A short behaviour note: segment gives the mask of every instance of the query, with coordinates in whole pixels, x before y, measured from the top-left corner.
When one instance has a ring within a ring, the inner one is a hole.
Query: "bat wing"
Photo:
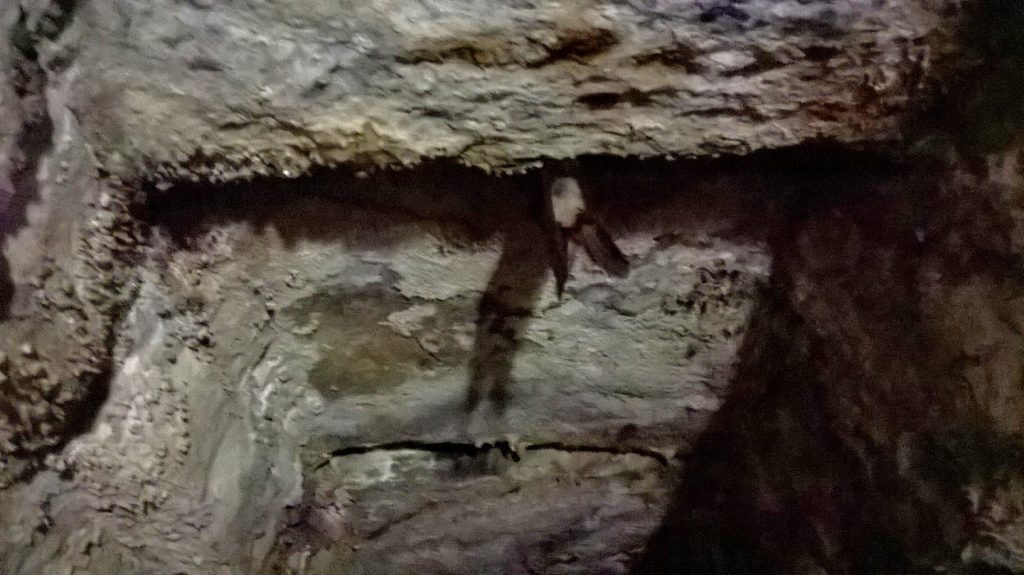
[[[568,231],[563,229],[555,219],[552,195],[553,179],[548,170],[542,170],[541,195],[538,218],[544,236],[551,268],[556,281],[556,288],[557,298],[561,298],[569,274]]]
[[[579,228],[579,240],[593,262],[610,274],[619,277],[625,277],[629,274],[630,265],[628,260],[614,242],[610,235],[597,221],[582,222]]]

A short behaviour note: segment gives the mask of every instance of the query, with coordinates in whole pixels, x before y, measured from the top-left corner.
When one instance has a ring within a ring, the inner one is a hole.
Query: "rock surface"
[[[1024,505],[1022,322],[1024,211],[1020,150],[992,160],[985,176],[933,166],[877,166],[845,174],[829,169],[829,197],[820,196],[822,183],[808,180],[791,218],[772,243],[773,266],[770,296],[762,300],[749,326],[731,396],[692,451],[675,499],[638,570],[645,573],[714,572],[898,573],[939,570],[969,573],[1017,573],[1024,570],[1021,533]]]
[[[789,146],[817,138],[853,142],[896,138],[900,112],[929,69],[932,54],[949,30],[949,3],[926,0],[843,2],[776,0],[685,2],[642,0],[495,3],[485,0],[214,2],[100,0],[85,3],[68,35],[75,39],[74,109],[105,168],[123,176],[224,179],[264,174],[299,175],[311,166],[359,163],[404,165],[435,157],[450,157],[487,169],[521,167],[545,158],[570,158],[585,154],[703,156]]]
[[[0,571],[7,573],[466,573],[785,572],[789,573],[1024,572],[1024,432],[1021,159],[1016,148],[951,162],[883,158],[850,150],[896,140],[921,89],[936,81],[964,16],[957,2],[581,1],[254,2],[94,0],[81,2],[21,1],[0,6],[0,118],[0,313]],[[558,300],[537,215],[538,173],[510,175],[547,160],[578,157],[581,181],[632,267],[628,278],[609,277],[576,247],[566,294]]]
[[[384,571],[470,572],[536,569],[588,573],[604,567],[620,573],[643,545],[667,500],[678,449],[693,440],[723,400],[742,327],[769,268],[759,194],[721,180],[690,179],[684,190],[658,189],[642,178],[602,173],[592,187],[647,189],[645,205],[621,204],[607,223],[634,264],[630,279],[608,278],[580,254],[565,299],[557,302],[538,230],[516,188],[531,181],[486,178],[451,168],[365,183],[333,177],[305,183],[310,197],[264,187],[260,207],[247,201],[251,190],[171,190],[156,204],[137,298],[121,327],[119,367],[92,431],[72,441],[31,484],[51,502],[49,539],[75,538],[80,531],[97,532],[109,561],[143,572],[188,571],[193,563],[251,570],[262,564],[359,565]],[[55,559],[44,544],[9,553],[8,570],[25,572]],[[481,312],[492,298],[501,302],[493,313]],[[430,527],[440,520],[452,526],[439,533]],[[74,561],[76,550],[61,551],[62,561]],[[129,526],[144,514],[145,530]]]

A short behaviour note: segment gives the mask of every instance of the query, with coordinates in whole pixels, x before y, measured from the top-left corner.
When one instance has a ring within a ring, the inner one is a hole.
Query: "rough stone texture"
[[[58,8],[45,2],[32,4],[18,15],[18,4],[5,4],[2,21],[18,22],[4,53],[11,63],[1,80],[18,99],[12,109],[22,124],[9,134],[13,141],[11,158],[0,164],[3,236],[1,260],[0,311],[6,320],[0,334],[0,347],[4,355],[0,370],[0,485],[29,472],[41,457],[87,427],[101,398],[111,364],[113,332],[119,309],[132,299],[132,274],[126,270],[135,245],[135,224],[128,214],[131,190],[114,180],[100,181],[92,150],[82,140],[76,120],[67,105],[64,78],[52,76],[50,42],[66,19]]]
[[[490,179],[444,167],[411,178],[304,181],[306,195],[263,187],[258,207],[248,202],[253,190],[171,190],[154,204],[147,263],[142,266],[139,293],[119,333],[119,366],[93,430],[70,443],[29,486],[7,490],[4,505],[29,511],[45,500],[47,534],[33,536],[34,521],[14,521],[5,533],[6,570],[26,573],[51,563],[146,572],[277,569],[299,562],[334,572],[345,566],[392,572],[543,571],[589,573],[603,567],[621,573],[655,526],[667,496],[678,449],[695,438],[726,390],[738,339],[768,263],[757,190],[738,191],[749,178],[675,180],[680,189],[660,190],[642,179],[600,173],[591,188],[647,189],[645,205],[623,204],[607,222],[636,267],[628,280],[611,279],[579,256],[566,300],[556,301],[535,225],[520,194],[532,181]],[[509,313],[477,314],[489,297],[506,302]],[[466,397],[483,385],[485,400],[471,412]],[[49,548],[51,539],[92,546],[86,557],[78,547]],[[396,209],[442,219],[431,221],[393,214]],[[310,194],[317,189],[342,195],[338,201]],[[355,208],[351,202],[372,200],[379,208]],[[452,526],[439,533],[432,528],[439,520]]]
[[[267,173],[298,176],[311,165],[344,163],[407,164],[433,157],[453,157],[484,169],[519,167],[546,157],[569,158],[584,154],[703,156],[781,147],[821,138],[851,142],[896,138],[900,111],[926,74],[950,3],[928,0],[841,2],[774,0],[683,2],[657,0],[536,2],[475,0],[238,2],[98,0],[85,3],[71,31],[80,72],[74,75],[74,109],[105,167],[121,176],[231,178]]]
[[[1024,457],[1022,451],[1021,166],[1016,152],[953,162],[886,161],[842,147],[814,148],[820,138],[858,147],[896,138],[915,90],[929,83],[962,15],[955,2],[911,0],[880,2],[250,2],[94,0],[77,3],[23,0],[0,6],[0,106],[0,180],[3,226],[0,344],[0,570],[5,573],[589,573],[660,572],[791,573],[1024,572]],[[515,171],[544,159],[586,156],[581,177],[634,267],[627,279],[610,278],[577,252],[566,296],[557,301],[534,216],[539,176],[493,177],[457,165]],[[798,146],[742,159],[639,162],[610,156],[710,156]],[[373,171],[374,166],[423,163],[405,172]]]
[[[818,196],[820,183],[808,182],[794,215],[773,242],[772,296],[761,303],[748,332],[732,396],[695,448],[673,504],[639,572],[779,572],[898,573],[937,569],[971,573],[1017,573],[1024,569],[1021,530],[1024,520],[1022,337],[1024,278],[1021,274],[1024,209],[1019,151],[991,160],[986,176],[925,166],[896,177],[877,167],[857,177],[832,177],[829,197]]]

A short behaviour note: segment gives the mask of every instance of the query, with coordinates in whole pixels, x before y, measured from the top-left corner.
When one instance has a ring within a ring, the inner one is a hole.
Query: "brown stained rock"
[[[831,178],[831,197],[820,202],[804,197],[794,203],[792,217],[775,236],[772,287],[751,320],[731,396],[691,453],[676,497],[636,573],[786,572],[901,573],[915,565],[936,565],[943,569],[1020,573],[1024,562],[1018,539],[1024,520],[1024,448],[1021,432],[1024,410],[1024,340],[1019,329],[1024,312],[1018,301],[1024,290],[1021,217],[1019,166],[1015,161],[1016,182],[996,182],[988,175],[929,167],[908,176]],[[800,193],[815,194],[813,185]]]
[[[404,165],[444,156],[487,169],[516,169],[546,157],[563,158],[595,153],[629,156],[704,156],[790,146],[812,139],[858,142],[896,139],[900,114],[928,71],[929,54],[940,51],[959,14],[943,2],[911,0],[850,3],[754,0],[742,3],[572,1],[560,3],[423,0],[412,2],[215,3],[204,8],[163,0],[134,15],[120,11],[113,0],[84,4],[73,41],[80,70],[69,87],[85,133],[104,167],[126,178],[237,180],[270,173],[294,178],[315,166],[348,163]]]
[[[0,105],[18,112],[0,115],[0,191],[17,163],[36,195],[3,233],[3,307],[19,312],[0,331],[15,369],[0,357],[0,516],[0,572],[31,573],[48,566],[86,572],[279,572],[285,568],[338,571],[623,573],[642,550],[667,505],[677,452],[692,471],[667,517],[668,548],[728,557],[735,543],[798,571],[878,572],[872,536],[900,543],[891,557],[959,570],[961,561],[1019,571],[1024,506],[1017,454],[1022,423],[1019,249],[1024,242],[1008,223],[1021,217],[980,178],[937,189],[937,217],[922,224],[904,202],[922,180],[888,179],[892,193],[842,202],[828,161],[805,169],[793,221],[772,229],[770,204],[791,199],[793,173],[768,153],[744,164],[689,162],[684,165],[615,163],[608,156],[713,156],[803,145],[821,138],[854,145],[892,139],[960,14],[954,1],[820,2],[803,0],[498,2],[471,0],[254,2],[98,1],[0,3],[0,23],[30,30],[37,70],[20,84],[5,76],[12,48],[0,33]],[[577,261],[564,301],[553,301],[530,232],[525,188],[446,167],[396,176],[347,170],[448,158],[480,168],[515,171],[544,159],[597,154],[591,182],[620,203],[607,208],[635,268],[630,278],[611,278]],[[292,178],[339,163],[344,169],[309,180],[229,189],[181,185],[271,175]],[[32,154],[11,151],[43,101],[50,117]],[[177,213],[161,203],[167,184],[184,201]],[[332,203],[349,192],[379,210]],[[695,521],[695,532],[672,531],[679,517]],[[853,172],[878,168],[856,155]]]

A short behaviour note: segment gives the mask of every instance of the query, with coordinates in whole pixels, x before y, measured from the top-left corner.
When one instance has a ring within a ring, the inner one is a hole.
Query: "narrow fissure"
[[[437,442],[403,441],[389,443],[338,448],[330,453],[330,457],[317,465],[316,470],[325,467],[334,458],[366,454],[378,451],[419,451],[444,455],[475,457],[494,451],[515,462],[520,461],[522,452],[537,451],[557,451],[569,453],[589,453],[619,456],[626,455],[635,455],[650,458],[665,466],[677,459],[677,455],[663,453],[653,449],[635,448],[625,448],[608,445],[586,445],[556,442],[528,443],[518,443],[505,440],[496,440],[473,443],[461,442]]]

